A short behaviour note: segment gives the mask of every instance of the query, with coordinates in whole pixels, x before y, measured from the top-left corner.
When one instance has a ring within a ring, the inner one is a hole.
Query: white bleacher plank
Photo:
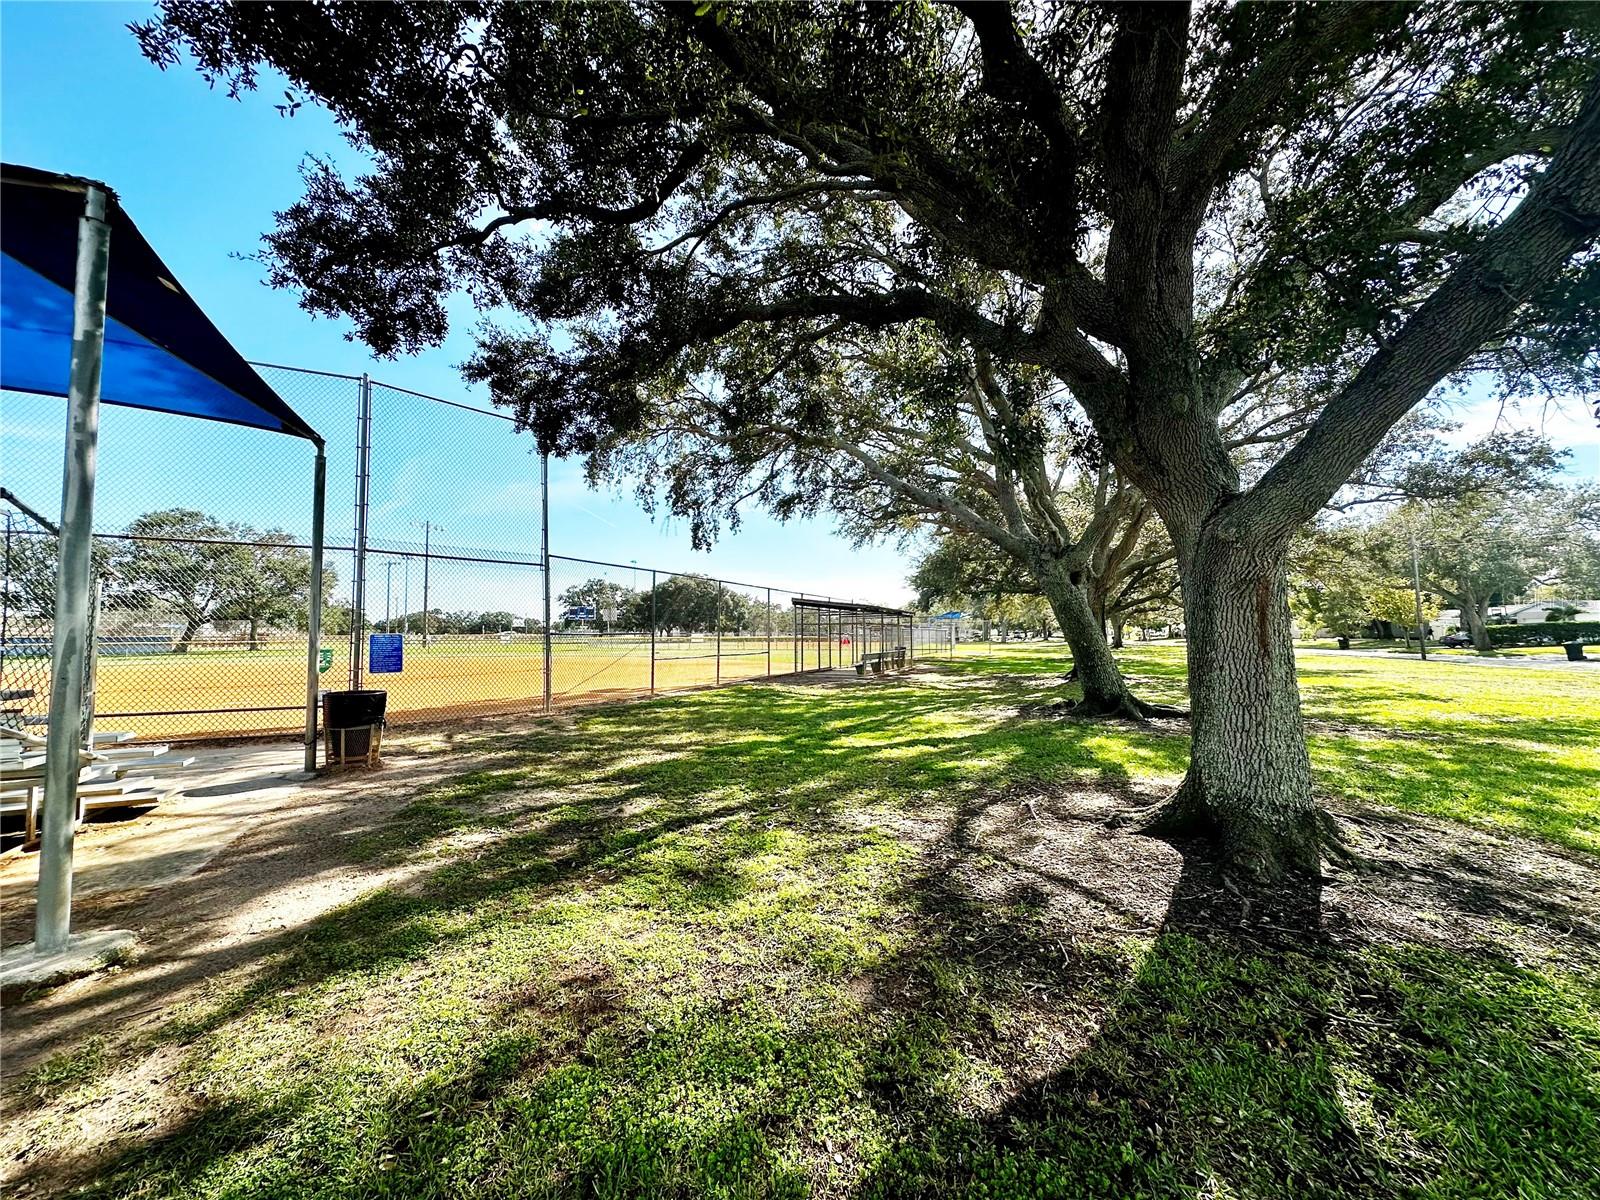
[[[97,760],[112,762],[128,760],[151,759],[170,753],[171,747],[163,744],[153,744],[134,746],[119,746],[93,751]]]
[[[154,776],[142,776],[133,778],[101,779],[79,784],[78,791],[79,796],[104,796],[121,792],[133,792],[153,789],[158,782]]]

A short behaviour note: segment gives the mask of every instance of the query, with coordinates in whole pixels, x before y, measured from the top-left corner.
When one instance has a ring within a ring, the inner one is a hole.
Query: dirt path
[[[5,1091],[47,1055],[94,1035],[130,1032],[139,1021],[192,997],[210,978],[273,953],[320,915],[405,873],[352,863],[351,847],[411,801],[420,786],[443,776],[472,769],[474,757],[456,752],[444,756],[423,737],[387,752],[384,767],[308,781],[285,777],[283,746],[256,751],[266,771],[254,779],[234,768],[235,780],[196,785],[186,802],[128,823],[87,827],[77,858],[79,886],[74,907],[74,928],[129,928],[140,936],[139,956],[132,963],[5,1008]],[[11,856],[0,873],[7,944],[31,936],[34,856]]]

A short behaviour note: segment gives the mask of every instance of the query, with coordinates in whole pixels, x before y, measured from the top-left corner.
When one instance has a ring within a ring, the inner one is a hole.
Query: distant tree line
[[[249,649],[259,649],[263,630],[306,628],[312,559],[285,530],[260,530],[239,522],[226,523],[199,510],[176,508],[145,513],[130,523],[122,535],[95,539],[94,560],[104,610],[162,614],[179,624],[173,650],[186,652],[201,628],[220,622],[244,623]],[[4,585],[5,606],[25,616],[48,620],[54,615],[57,538],[31,532],[9,538]],[[332,567],[325,565],[321,582],[325,604],[338,580]]]
[[[1426,414],[1410,421],[1368,464],[1340,505],[1298,537],[1290,561],[1290,601],[1303,627],[1346,635],[1364,633],[1387,637],[1416,630],[1416,589],[1420,582],[1426,624],[1445,606],[1458,611],[1458,625],[1481,651],[1490,649],[1491,609],[1525,598],[1550,596],[1552,621],[1570,609],[1563,601],[1600,595],[1600,490],[1591,485],[1564,486],[1558,473],[1566,455],[1541,437],[1521,432],[1497,432],[1455,451],[1439,447],[1439,437],[1453,428]]]
[[[788,633],[795,627],[788,597],[774,594],[769,613],[767,602],[702,575],[677,574],[658,579],[653,588],[635,589],[598,577],[566,588],[558,595],[558,611],[551,613],[555,629],[585,627],[601,632],[648,632],[689,634],[712,633]],[[593,608],[594,619],[572,617],[573,610]]]

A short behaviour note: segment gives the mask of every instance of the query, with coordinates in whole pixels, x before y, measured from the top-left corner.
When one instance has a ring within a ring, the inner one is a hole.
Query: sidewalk
[[[1591,654],[1586,661],[1570,662],[1560,653],[1543,656],[1507,656],[1503,657],[1471,655],[1437,654],[1430,652],[1428,662],[1433,662],[1502,668],[1527,668],[1545,670],[1600,670],[1600,658]],[[1405,659],[1419,661],[1417,653],[1403,654],[1391,651],[1354,649],[1345,651],[1335,649],[1297,648],[1296,655],[1314,655],[1338,658],[1361,657],[1394,660]]]

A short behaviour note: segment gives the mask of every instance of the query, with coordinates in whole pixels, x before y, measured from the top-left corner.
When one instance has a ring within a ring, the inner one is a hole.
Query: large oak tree
[[[1136,5],[881,4],[218,5],[171,0],[139,33],[148,55],[165,65],[187,48],[207,74],[244,89],[267,62],[338,116],[374,163],[359,179],[319,163],[267,242],[273,280],[299,288],[312,311],[346,314],[381,354],[438,342],[454,290],[510,315],[483,339],[472,370],[557,452],[587,451],[617,431],[648,425],[662,380],[731,365],[729,338],[763,344],[759,371],[718,381],[758,418],[771,376],[832,370],[841,340],[915,323],[1003,363],[1052,373],[1088,415],[1111,462],[1156,508],[1172,536],[1184,585],[1194,729],[1190,774],[1165,814],[1167,823],[1216,832],[1236,865],[1258,874],[1315,867],[1324,824],[1314,803],[1285,605],[1284,560],[1293,533],[1326,503],[1401,417],[1444,380],[1479,368],[1593,384],[1600,218],[1600,14],[1593,5],[1142,4]],[[1225,430],[1242,387],[1286,376],[1306,401],[1282,415],[1295,437],[1269,468],[1242,475]]]

